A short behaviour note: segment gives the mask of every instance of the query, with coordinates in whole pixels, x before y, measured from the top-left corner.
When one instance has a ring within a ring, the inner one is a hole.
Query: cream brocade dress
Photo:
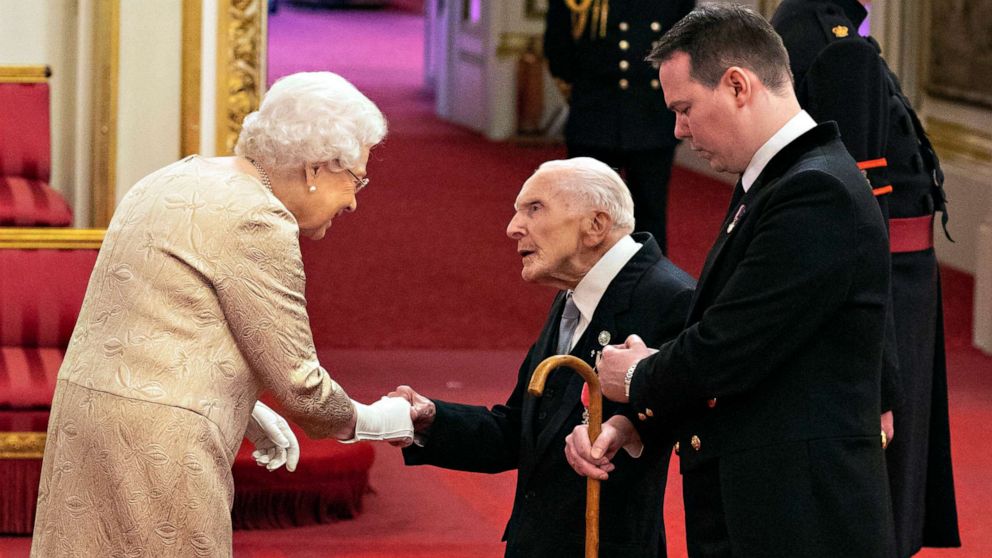
[[[32,556],[227,556],[231,554],[232,465],[260,390],[270,389],[287,414],[313,437],[327,437],[334,426],[350,418],[352,406],[346,394],[318,363],[306,312],[305,283],[295,218],[256,180],[193,156],[153,173],[136,184],[122,200],[107,231],[59,376],[53,402],[39,491]]]

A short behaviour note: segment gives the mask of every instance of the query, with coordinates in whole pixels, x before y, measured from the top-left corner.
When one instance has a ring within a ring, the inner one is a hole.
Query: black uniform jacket
[[[492,473],[518,469],[514,506],[505,533],[507,557],[583,556],[586,479],[576,474],[564,459],[564,439],[582,420],[583,407],[580,398],[583,382],[579,374],[563,369],[553,371],[547,382],[543,401],[526,393],[533,370],[547,357],[554,355],[564,298],[560,292],[553,304],[546,324],[520,367],[517,383],[506,404],[487,408],[437,401],[437,414],[424,446],[404,449],[406,464],[430,464],[457,470]],[[691,297],[692,279],[662,256],[656,242],[647,234],[638,234],[633,237],[644,245],[609,285],[587,328],[571,353],[593,366],[596,351],[601,351],[600,332],[610,332],[610,343],[622,342],[629,334],[638,333],[647,343],[657,345],[680,332]],[[600,555],[604,557],[664,557],[663,499],[672,439],[650,440],[640,458],[632,459],[622,449],[615,458],[616,469],[601,486]],[[604,400],[604,419],[630,409]]]
[[[588,25],[578,40],[572,37],[572,12],[563,0],[549,0],[544,48],[552,75],[572,85],[569,119],[565,131],[566,140],[571,144],[612,149],[619,151],[646,150],[675,145],[674,128],[674,115],[665,105],[657,69],[643,59],[650,53],[653,43],[695,6],[693,0],[611,0],[603,38]]]
[[[951,460],[946,371],[939,279],[933,248],[900,251],[901,221],[930,217],[939,210],[947,220],[939,161],[912,106],[902,92],[898,79],[885,63],[874,40],[855,33],[868,13],[857,0],[784,0],[771,20],[789,52],[800,104],[818,121],[837,120],[845,146],[856,160],[874,162],[866,171],[875,191],[888,191],[876,198],[891,220],[894,337],[890,342],[896,355],[883,370],[883,408],[894,411],[896,436],[887,453],[900,556],[910,556],[922,546],[960,546]]]
[[[646,420],[678,424],[682,474],[718,459],[719,485],[734,556],[886,557],[891,541],[891,517],[879,427],[879,402],[882,331],[888,297],[889,261],[884,222],[866,182],[839,139],[836,125],[826,122],[797,138],[771,160],[739,204],[731,208],[702,271],[685,331],[638,365],[630,388],[634,409],[654,416]]]

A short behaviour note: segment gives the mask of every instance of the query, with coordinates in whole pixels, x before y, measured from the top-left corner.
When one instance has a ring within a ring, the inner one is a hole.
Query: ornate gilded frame
[[[241,123],[245,116],[258,108],[266,82],[265,67],[267,4],[266,0],[229,0],[220,10],[218,15],[217,40],[216,150],[218,155],[232,154],[240,130]]]
[[[93,6],[94,90],[91,179],[92,229],[20,228],[0,228],[0,248],[51,248],[60,249],[99,248],[116,205],[116,177],[117,107],[119,74],[120,0],[96,0]],[[219,7],[217,33],[217,154],[227,154],[232,149],[244,116],[257,108],[265,85],[264,71],[267,4],[265,0],[224,0]],[[182,52],[181,141],[180,150],[183,155],[199,151],[200,111],[202,0],[183,0]],[[35,79],[37,70],[25,71]]]
[[[0,67],[0,82],[9,83],[45,83],[51,75],[51,69],[46,65],[4,65]]]
[[[925,118],[926,129],[929,137],[935,148],[943,160],[987,166],[992,165],[992,133],[966,124],[966,118],[958,117],[952,120],[931,114]],[[965,111],[992,111],[992,98],[988,95],[971,95],[954,87],[945,87],[939,81],[934,63],[934,50],[939,39],[934,33],[947,31],[943,30],[934,31],[934,11],[941,5],[933,0],[926,0],[921,8],[922,28],[931,30],[920,52],[919,74],[922,88],[929,97],[961,108]],[[982,6],[986,7],[985,17],[992,17],[992,0],[982,0]],[[964,55],[962,64],[974,64],[973,70],[981,70],[979,63]],[[989,64],[989,55],[983,52],[985,66]],[[960,34],[961,30],[955,27],[952,31]]]
[[[102,229],[80,229],[49,227],[39,227],[37,228],[0,228],[0,249],[93,249],[101,246],[106,230]]]
[[[44,454],[45,443],[47,438],[47,433],[43,432],[0,432],[0,459],[41,459]]]
[[[992,0],[975,0],[971,2],[948,4],[929,0],[924,3],[923,17],[927,40],[924,45],[922,65],[923,88],[929,96],[961,104],[971,105],[986,110],[992,109],[992,55],[985,46],[992,38]]]
[[[183,157],[200,152],[201,115],[202,44],[202,0],[183,0],[182,8],[181,101],[180,156]]]
[[[221,4],[218,18],[217,57],[217,153],[229,153],[236,140],[243,117],[258,107],[265,83],[264,68],[267,6],[265,0],[227,0]],[[91,208],[94,227],[107,227],[116,205],[116,175],[117,109],[119,72],[120,0],[96,0],[93,13],[94,85],[91,180]],[[180,151],[184,154],[199,151],[200,109],[202,0],[183,0],[182,52],[181,140]],[[78,229],[68,228],[0,228],[0,249],[99,249],[105,236],[105,228]],[[46,432],[0,432],[0,459],[39,459],[43,457]],[[45,78],[44,66],[20,68],[12,79],[35,81]]]
[[[116,174],[118,93],[120,58],[120,5],[118,0],[99,0],[95,5],[92,36],[93,40],[95,77],[93,83],[93,112],[91,170],[91,222],[94,227],[107,227],[116,206]]]

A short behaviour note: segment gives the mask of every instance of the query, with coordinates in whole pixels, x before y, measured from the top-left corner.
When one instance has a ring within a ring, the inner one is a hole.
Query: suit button
[[[618,26],[620,31],[625,32],[629,30],[629,25],[628,23],[624,21],[625,22],[620,22]]]
[[[620,89],[625,90],[629,89],[629,83],[627,79],[620,79],[619,81],[619,85]]]
[[[700,438],[696,435],[692,435],[690,439],[690,443],[693,449],[698,452],[701,448],[701,442]]]
[[[525,501],[534,498],[537,494],[533,491],[529,491],[524,494]]]
[[[546,418],[547,414],[545,411],[542,411],[538,413],[538,418],[539,420],[543,420]]]
[[[661,30],[661,26],[659,22],[655,21],[650,23],[650,29],[655,32],[659,32]]]
[[[710,398],[712,399],[707,400],[707,407],[711,409],[716,407],[717,403],[717,398]]]
[[[619,69],[622,71],[626,71],[628,70],[630,65],[628,61],[626,60],[621,60],[619,63]]]
[[[641,421],[646,421],[648,417],[643,413],[638,413],[638,419]]]
[[[625,51],[629,49],[629,42],[625,40],[621,40],[618,45],[621,50]]]
[[[680,450],[680,443],[677,441],[676,441],[674,446],[674,450],[677,455],[679,454]]]
[[[649,417],[653,417],[654,416],[653,409],[652,411],[649,407],[645,410],[645,414]]]
[[[660,83],[658,79],[652,79],[650,83],[652,89],[656,90],[660,89]]]
[[[543,397],[548,398],[550,398],[554,396],[554,392],[553,388],[549,388],[547,389],[546,389],[543,395]]]

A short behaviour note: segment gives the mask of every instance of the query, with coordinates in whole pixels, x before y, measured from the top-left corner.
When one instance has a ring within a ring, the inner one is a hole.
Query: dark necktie
[[[730,205],[728,211],[729,212],[735,211],[737,206],[745,194],[744,187],[743,189],[742,179],[739,178],[734,188]]]

